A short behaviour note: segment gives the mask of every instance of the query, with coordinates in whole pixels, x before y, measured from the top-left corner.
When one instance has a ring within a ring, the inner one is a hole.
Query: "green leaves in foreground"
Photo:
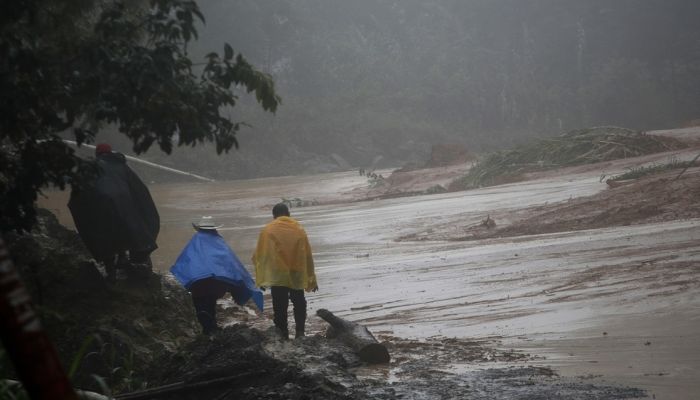
[[[223,45],[223,57],[213,52],[200,63],[193,63],[186,51],[187,43],[197,37],[196,23],[204,18],[194,0],[153,0],[148,3],[81,0],[30,0],[4,4],[0,16],[0,189],[0,230],[29,230],[35,220],[33,204],[42,187],[52,185],[62,188],[68,182],[81,182],[89,171],[89,166],[79,160],[61,139],[72,136],[78,143],[93,142],[98,131],[106,124],[113,125],[131,140],[135,153],[143,153],[155,144],[167,154],[176,146],[214,142],[218,153],[227,152],[238,145],[236,134],[244,122],[231,120],[229,115],[237,100],[236,87],[253,94],[264,110],[275,112],[280,102],[270,76],[257,70],[228,44]]]

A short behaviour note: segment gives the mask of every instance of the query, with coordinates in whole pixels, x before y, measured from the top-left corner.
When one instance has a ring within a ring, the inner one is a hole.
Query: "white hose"
[[[188,176],[204,181],[210,182],[214,182],[214,179],[212,179],[191,173],[184,171],[179,170],[158,164],[127,155],[124,156],[129,160],[166,171]],[[70,140],[63,139],[64,142],[75,146],[78,146],[77,142]],[[79,145],[90,148],[95,149],[96,146],[87,144],[83,144]]]

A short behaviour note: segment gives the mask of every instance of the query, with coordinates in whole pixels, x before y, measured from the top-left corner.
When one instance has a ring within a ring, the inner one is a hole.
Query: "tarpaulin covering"
[[[72,190],[68,205],[81,238],[92,255],[99,260],[105,260],[117,253],[127,250],[149,253],[157,248],[156,241],[160,227],[160,221],[158,212],[146,186],[128,166],[124,156],[119,153],[107,153],[99,156],[96,161],[100,172],[96,181],[81,188]]]
[[[294,289],[314,289],[317,285],[311,249],[306,233],[299,223],[290,217],[283,216],[277,218],[265,226],[259,236],[257,245],[253,260],[256,270],[256,284],[261,287],[282,286]]]
[[[197,232],[183,250],[170,271],[182,285],[189,289],[194,282],[207,278],[214,278],[231,285],[231,293],[235,302],[242,305],[252,298],[258,308],[263,310],[263,295],[256,287],[252,277],[230,247],[226,243],[222,237],[214,230],[202,230]]]

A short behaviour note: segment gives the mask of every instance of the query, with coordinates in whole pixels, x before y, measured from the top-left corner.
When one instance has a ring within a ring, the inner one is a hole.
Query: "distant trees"
[[[405,161],[412,149],[438,142],[462,141],[471,148],[505,146],[525,136],[553,134],[576,128],[607,124],[649,129],[676,125],[698,117],[700,98],[700,27],[696,20],[700,12],[700,2],[693,0],[400,0],[243,0],[235,2],[208,0],[202,4],[205,9],[220,10],[206,28],[216,36],[229,38],[260,64],[268,66],[288,102],[272,126],[257,122],[258,135],[278,137],[280,149],[296,148],[318,154],[336,152],[359,167],[380,154],[390,161]],[[248,16],[233,26],[225,22],[237,15]],[[246,31],[245,42],[235,43]]]
[[[44,182],[61,185],[65,176],[76,176],[80,163],[54,134],[71,130],[79,140],[91,140],[102,123],[114,123],[141,152],[153,144],[176,156],[157,160],[165,163],[190,162],[198,172],[215,174],[216,178],[257,176],[301,172],[305,162],[333,163],[326,155],[337,153],[357,167],[370,165],[382,155],[383,167],[426,158],[431,144],[462,142],[472,151],[513,145],[529,136],[549,135],[581,127],[612,124],[638,129],[662,128],[699,118],[700,90],[700,2],[693,0],[352,0],[199,0],[208,24],[195,32],[199,11],[192,1],[33,0],[3,3],[0,12],[0,98],[2,103],[0,175],[11,169],[18,180],[0,179],[2,219],[20,209],[5,201],[7,192],[22,197],[27,205]],[[203,157],[209,146],[177,152],[177,145],[210,142],[223,152],[240,141],[247,150],[226,158]],[[237,135],[236,118],[228,119],[232,102],[255,128],[255,136]],[[259,102],[236,98],[231,89],[238,85],[255,92]],[[276,93],[284,93],[285,105],[272,120],[260,107],[273,111],[277,104]],[[207,59],[211,45],[224,41],[234,46]],[[20,162],[21,156],[42,161],[35,170]],[[238,57],[240,51],[265,74]]]
[[[145,152],[155,143],[164,153],[170,153],[174,146],[215,143],[217,153],[226,152],[238,144],[236,135],[242,123],[229,118],[230,108],[237,103],[236,86],[252,93],[263,109],[274,112],[280,101],[270,76],[257,70],[226,43],[221,53],[207,53],[200,63],[194,63],[187,53],[187,44],[197,37],[196,22],[205,20],[195,1],[183,0],[120,1],[100,0],[28,0],[3,2],[0,8],[0,187],[0,226],[1,230],[30,229],[35,220],[34,203],[38,192],[48,184],[63,188],[67,181],[77,184],[91,172],[90,166],[74,155],[74,151],[62,142],[62,135],[69,133],[80,143],[91,142],[104,124],[112,124],[132,141],[135,153]]]

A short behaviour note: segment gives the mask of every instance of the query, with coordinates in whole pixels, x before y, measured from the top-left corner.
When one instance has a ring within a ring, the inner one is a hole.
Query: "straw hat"
[[[219,225],[216,224],[212,216],[203,216],[200,220],[199,222],[194,222],[192,223],[195,229],[210,230],[215,230],[222,227],[224,225],[219,224]]]

